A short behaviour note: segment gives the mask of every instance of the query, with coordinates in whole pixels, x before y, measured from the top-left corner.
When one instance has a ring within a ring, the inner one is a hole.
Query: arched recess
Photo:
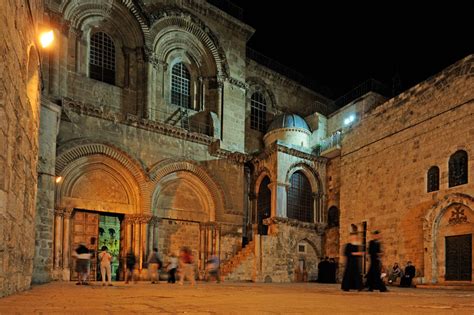
[[[207,110],[219,114],[220,89],[222,80],[228,76],[228,72],[224,54],[216,38],[205,24],[195,17],[184,11],[165,9],[158,14],[159,16],[150,29],[151,47],[153,54],[152,63],[149,67],[148,106],[151,118],[160,119],[160,113],[168,111],[167,107],[170,102],[171,92],[171,71],[174,65],[182,62],[190,73],[191,79],[191,109],[196,111]]]
[[[56,161],[56,175],[62,177],[62,181],[57,185],[56,205],[61,208],[82,208],[92,210],[122,213],[149,213],[149,205],[142,196],[147,194],[147,179],[139,164],[123,152],[109,145],[98,143],[90,143],[64,148],[60,148],[58,157]]]
[[[447,195],[439,202],[429,209],[423,220],[424,258],[424,277],[427,282],[433,283],[444,282],[444,277],[446,272],[445,263],[446,254],[445,252],[446,246],[445,241],[446,237],[471,234],[471,242],[474,234],[474,197],[466,194],[458,193]],[[474,258],[471,252],[471,275],[474,270]]]
[[[69,40],[76,40],[76,45],[69,45],[70,49],[69,54],[76,57],[75,66],[77,72],[83,75],[89,76],[89,64],[90,38],[92,34],[99,32],[103,32],[111,38],[115,47],[115,85],[121,87],[125,87],[129,86],[133,88],[137,87],[135,82],[142,82],[145,78],[138,77],[144,74],[144,63],[143,52],[145,44],[145,36],[143,32],[143,28],[140,22],[129,7],[119,1],[103,0],[105,1],[90,0],[76,1],[70,0],[64,2],[60,8],[64,19],[69,22],[70,30]],[[103,84],[92,86],[94,95],[98,93],[106,93],[100,89],[105,88]],[[133,73],[128,69],[136,69],[140,74]]]
[[[246,80],[247,84],[248,82],[249,87],[247,91],[246,98],[246,102],[247,112],[251,113],[250,112],[250,104],[252,95],[257,92],[261,93],[264,97],[266,101],[267,109],[267,122],[270,122],[276,110],[277,105],[275,96],[273,92],[263,80],[259,78],[255,77],[251,77]]]
[[[230,206],[229,201],[225,199],[225,195],[223,191],[203,168],[190,161],[180,161],[166,160],[159,163],[152,168],[149,173],[152,181],[154,185],[152,197],[152,208],[154,212],[166,214],[165,209],[159,209],[160,199],[160,193],[181,185],[194,193],[195,200],[198,200],[202,206],[203,211],[209,214],[209,221],[224,221],[224,216],[227,210]]]
[[[292,175],[297,172],[304,174],[309,181],[313,195],[314,203],[314,222],[326,222],[326,217],[323,212],[324,206],[324,188],[320,177],[316,170],[315,170],[309,165],[303,162],[297,162],[289,167],[286,176],[285,181],[287,185],[290,185],[290,180]]]

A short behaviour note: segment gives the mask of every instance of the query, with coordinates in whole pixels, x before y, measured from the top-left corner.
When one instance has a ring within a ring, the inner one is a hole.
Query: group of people
[[[330,258],[326,256],[326,257],[319,262],[318,267],[318,276],[317,281],[321,283],[336,283],[337,265],[337,264],[334,258]]]
[[[411,261],[408,261],[404,271],[399,267],[398,263],[394,263],[394,264],[388,275],[388,284],[392,284],[396,282],[399,277],[400,279],[400,286],[403,287],[410,287],[412,283],[412,279],[414,278],[416,273],[416,269],[415,266],[413,266]]]
[[[365,287],[370,291],[378,290],[382,292],[388,291],[383,280],[381,259],[382,251],[380,240],[381,236],[380,231],[376,230],[372,232],[372,239],[369,243],[368,248],[368,254],[370,257],[370,268],[365,276],[366,280],[365,285],[363,279],[360,266],[360,262],[365,253],[360,248],[357,231],[350,234],[350,242],[345,246],[344,253],[346,260],[346,264],[341,289],[347,291],[352,289],[361,291]],[[410,287],[415,274],[415,267],[408,261],[404,275],[399,268],[397,263],[393,269],[389,276],[389,283],[392,283],[400,275],[401,281],[400,286]]]
[[[168,260],[166,266],[162,262],[158,254],[158,250],[156,247],[149,255],[147,261],[149,275],[151,283],[159,283],[159,269],[165,266],[168,275],[167,283],[177,283],[176,275],[179,274],[179,284],[183,284],[185,279],[189,280],[191,285],[195,285],[195,275],[194,258],[191,249],[187,247],[182,247],[179,252],[179,257],[172,253],[169,254]],[[94,252],[88,249],[83,242],[75,249],[74,256],[76,259],[76,270],[78,277],[77,285],[87,285],[90,271],[90,261],[94,254]],[[107,246],[103,246],[97,256],[100,267],[100,272],[103,286],[107,285],[112,286],[111,265],[113,257],[108,251]],[[136,270],[137,258],[131,249],[127,254],[125,260],[126,273],[125,276],[125,284],[128,284],[130,280],[136,281],[134,271]],[[206,268],[208,280],[220,281],[220,275],[219,270],[220,262],[217,256],[211,255],[207,262]]]

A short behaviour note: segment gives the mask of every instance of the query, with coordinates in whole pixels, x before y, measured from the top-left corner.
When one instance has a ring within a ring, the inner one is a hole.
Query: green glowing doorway
[[[107,246],[109,253],[113,256],[111,268],[111,273],[113,281],[119,280],[120,276],[120,238],[121,234],[120,225],[121,221],[118,215],[103,215],[102,213],[99,217],[99,238],[98,247],[99,253],[103,246]],[[97,269],[99,274],[97,278],[101,279],[100,271],[100,267]]]

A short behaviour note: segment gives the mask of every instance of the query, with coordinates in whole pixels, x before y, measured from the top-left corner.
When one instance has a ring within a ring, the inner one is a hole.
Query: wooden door
[[[446,271],[445,280],[458,281],[471,281],[472,275],[472,234],[466,235],[452,236],[446,237]]]
[[[90,271],[89,280],[95,281],[97,276],[97,252],[99,221],[99,214],[85,211],[76,211],[73,217],[72,244],[72,251],[74,251],[81,243],[85,243],[91,252],[91,256]],[[77,278],[77,274],[75,271],[75,259],[71,273],[71,279],[76,280]]]

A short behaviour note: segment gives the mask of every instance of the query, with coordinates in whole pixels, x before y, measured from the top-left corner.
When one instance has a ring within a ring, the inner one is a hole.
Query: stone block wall
[[[0,65],[0,220],[0,288],[0,297],[30,288],[35,241],[35,204],[37,177],[38,134],[40,110],[40,88],[39,59],[36,43],[36,27],[41,19],[42,7],[42,1],[30,1],[31,12],[24,1],[0,1],[0,53],[2,57]]]
[[[473,103],[474,92],[473,63],[474,57],[471,55],[446,69],[439,74],[421,83],[374,109],[360,124],[345,135],[342,148],[340,168],[341,245],[348,239],[349,225],[367,221],[369,230],[377,229],[382,231],[385,254],[383,260],[384,265],[390,265],[396,261],[403,264],[408,260],[412,260],[418,269],[422,269],[429,249],[424,247],[423,239],[427,237],[431,227],[424,227],[424,218],[431,206],[441,202],[447,195],[459,193],[474,196],[474,128]],[[448,188],[448,162],[451,155],[461,149],[468,153],[469,176],[467,184]],[[440,170],[440,190],[435,192],[427,192],[427,170],[435,164]]]
[[[270,227],[272,232],[266,236],[261,236],[261,244],[260,251],[257,255],[257,266],[260,265],[258,275],[256,280],[267,282],[291,282],[296,281],[296,271],[300,264],[300,260],[304,261],[304,270],[307,274],[306,281],[317,279],[317,265],[322,254],[322,249],[321,238],[316,231],[315,225],[299,222],[289,219],[277,219]],[[299,246],[303,246],[305,250],[304,252],[299,251]]]

